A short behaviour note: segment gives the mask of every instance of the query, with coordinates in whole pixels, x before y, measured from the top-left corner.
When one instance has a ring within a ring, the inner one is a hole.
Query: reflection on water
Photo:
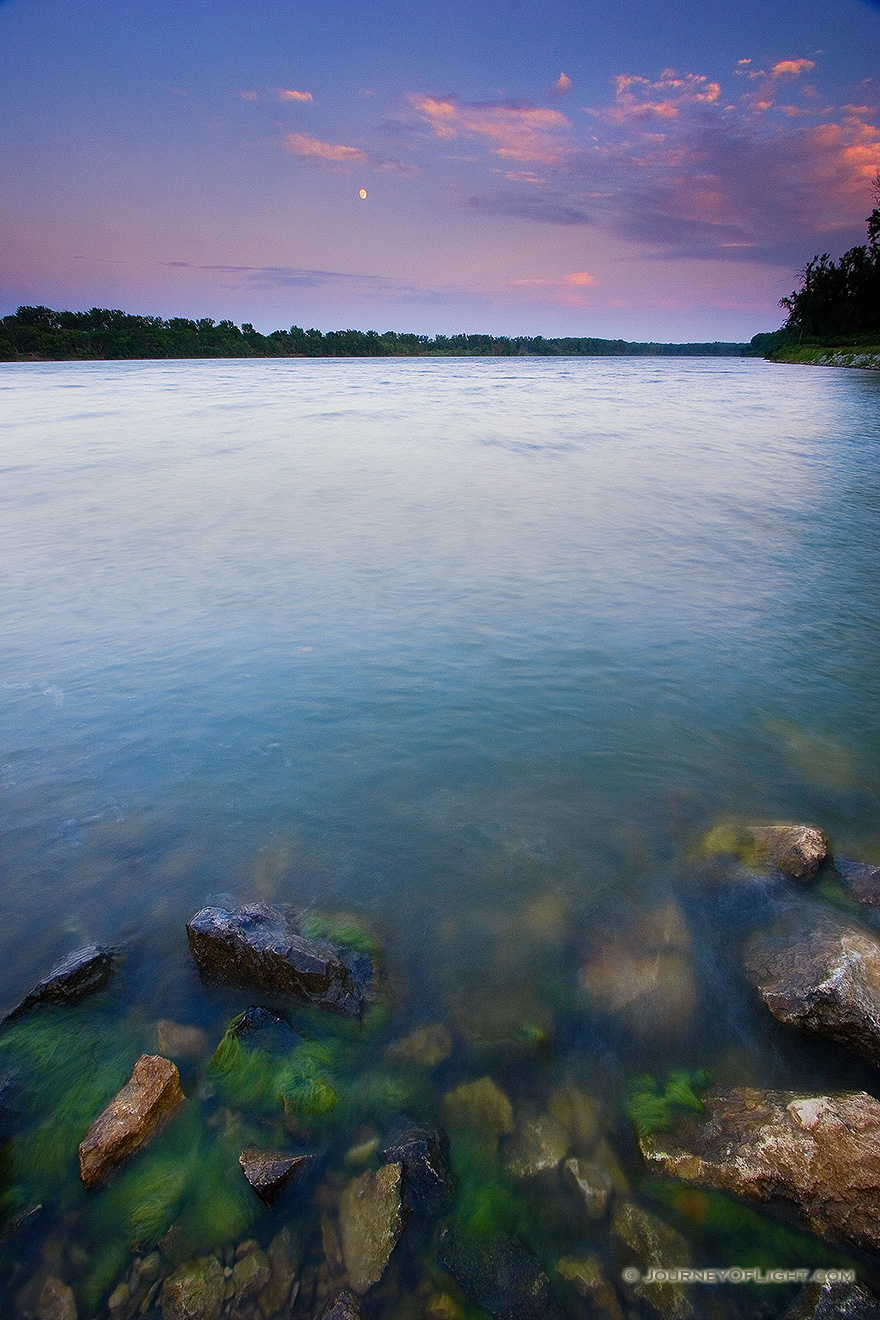
[[[343,1098],[333,1120],[304,1133],[331,1152],[318,1202],[344,1182],[346,1149],[385,1135],[396,1109],[442,1122],[442,1095],[489,1076],[513,1106],[515,1132],[454,1145],[459,1223],[500,1222],[526,1234],[547,1268],[563,1259],[561,1302],[576,1317],[585,1258],[617,1268],[608,1218],[585,1216],[581,1175],[520,1177],[539,1140],[625,1184],[628,1200],[682,1235],[695,1259],[731,1265],[771,1229],[784,1264],[803,1246],[783,1222],[644,1178],[621,1099],[634,1074],[709,1068],[724,1082],[803,1087],[871,1083],[860,1063],[782,1030],[752,998],[738,961],[745,933],[800,897],[785,883],[713,878],[695,862],[694,840],[718,818],[817,822],[841,854],[880,862],[878,648],[880,381],[869,373],[782,368],[741,360],[424,360],[4,364],[0,380],[3,845],[2,1001],[12,1004],[68,950],[96,941],[125,947],[124,973],[103,1002],[80,1007],[62,1060],[48,1019],[25,1067],[65,1083],[38,1103],[32,1081],[19,1105],[18,1214],[45,1205],[11,1242],[4,1267],[20,1289],[54,1242],[55,1273],[75,1288],[81,1315],[100,1314],[136,1248],[145,1259],[174,1223],[182,1226],[166,1260],[232,1247],[250,1233],[267,1249],[284,1218],[254,1217],[223,1162],[262,1119],[249,1105],[224,1105],[206,1062],[243,998],[200,988],[185,949],[184,922],[204,905],[262,898],[307,910],[357,913],[381,941],[394,1005],[366,1041],[338,1040],[326,1022],[308,1028],[336,1061],[326,1074]],[[210,1052],[180,1062],[185,1091],[201,1098],[104,1200],[83,1198],[70,1163],[70,1132],[100,1103],[81,1075],[99,1057],[109,1099],[141,1050],[157,1051],[156,1022],[200,1029]],[[398,1297],[445,1296],[417,1230],[403,1244],[370,1312],[391,1317]],[[729,1289],[712,1315],[776,1315],[783,1302]],[[414,1062],[400,1044],[427,1027],[453,1044],[432,1066]],[[598,1114],[588,1135],[556,1114],[572,1086]],[[327,1226],[320,1250],[306,1232],[303,1269],[328,1270]],[[179,1169],[206,1167],[204,1196]],[[108,1238],[107,1222],[138,1222]]]

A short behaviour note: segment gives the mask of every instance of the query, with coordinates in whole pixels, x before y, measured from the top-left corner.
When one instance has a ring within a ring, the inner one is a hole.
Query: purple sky
[[[4,199],[0,252],[0,314],[25,303],[250,320],[262,331],[291,325],[455,332],[591,334],[639,339],[742,339],[782,323],[777,299],[792,289],[806,259],[864,241],[872,178],[880,166],[880,5],[859,0],[741,0],[736,6],[662,0],[406,0],[254,0],[246,5],[228,0],[10,0],[0,6],[0,154]]]

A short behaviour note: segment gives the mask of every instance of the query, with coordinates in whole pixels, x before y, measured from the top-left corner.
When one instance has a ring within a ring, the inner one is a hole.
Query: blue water
[[[676,893],[695,839],[720,816],[816,822],[842,855],[880,861],[880,375],[731,359],[524,359],[16,363],[0,367],[0,563],[2,846],[0,997],[10,1003],[67,950],[95,940],[130,946],[129,984],[149,1015],[173,1016],[172,1003],[200,1012],[182,927],[208,901],[257,897],[358,912],[386,944],[401,1021],[448,1020],[466,1030],[468,1015],[510,997],[523,1019],[578,1020],[577,964],[584,931]],[[699,896],[685,886],[703,961],[702,994],[685,1053],[716,1018],[734,973],[707,949]],[[553,1004],[540,1005],[544,899],[564,929],[553,955]],[[619,1071],[635,1064],[638,1047],[624,1035],[602,1045]],[[757,1050],[760,1031],[737,1016],[728,1032]]]

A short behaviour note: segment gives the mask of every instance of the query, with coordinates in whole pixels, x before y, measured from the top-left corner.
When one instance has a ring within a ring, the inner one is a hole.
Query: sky
[[[807,259],[862,243],[880,161],[880,1],[869,0],[405,0],[0,0],[0,315],[25,304],[249,321],[263,332],[292,325],[442,333],[581,335],[669,341],[742,340],[782,324],[778,299],[792,290]]]

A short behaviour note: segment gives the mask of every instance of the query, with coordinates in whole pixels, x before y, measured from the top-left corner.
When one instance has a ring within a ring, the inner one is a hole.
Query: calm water
[[[207,902],[258,897],[359,914],[381,935],[395,990],[391,1036],[426,1021],[446,1021],[460,1042],[442,1087],[489,1072],[536,1104],[553,1079],[586,1071],[613,1111],[621,1080],[637,1068],[733,1059],[731,1079],[804,1086],[847,1067],[840,1053],[805,1050],[756,1010],[741,985],[731,924],[762,898],[700,888],[689,861],[696,838],[721,815],[817,822],[843,855],[880,861],[880,376],[867,372],[778,366],[740,359],[455,359],[25,364],[0,367],[0,619],[2,623],[2,1000],[12,1003],[65,951],[91,941],[126,944],[125,1008],[145,1023],[172,1016],[220,1033],[234,1005],[202,994],[189,965],[183,923]],[[658,1034],[617,1020],[586,1002],[580,968],[604,941],[673,900],[689,927],[697,1001]],[[507,1040],[537,1025],[546,1044],[525,1071],[502,1051],[487,1064],[473,1044]]]

